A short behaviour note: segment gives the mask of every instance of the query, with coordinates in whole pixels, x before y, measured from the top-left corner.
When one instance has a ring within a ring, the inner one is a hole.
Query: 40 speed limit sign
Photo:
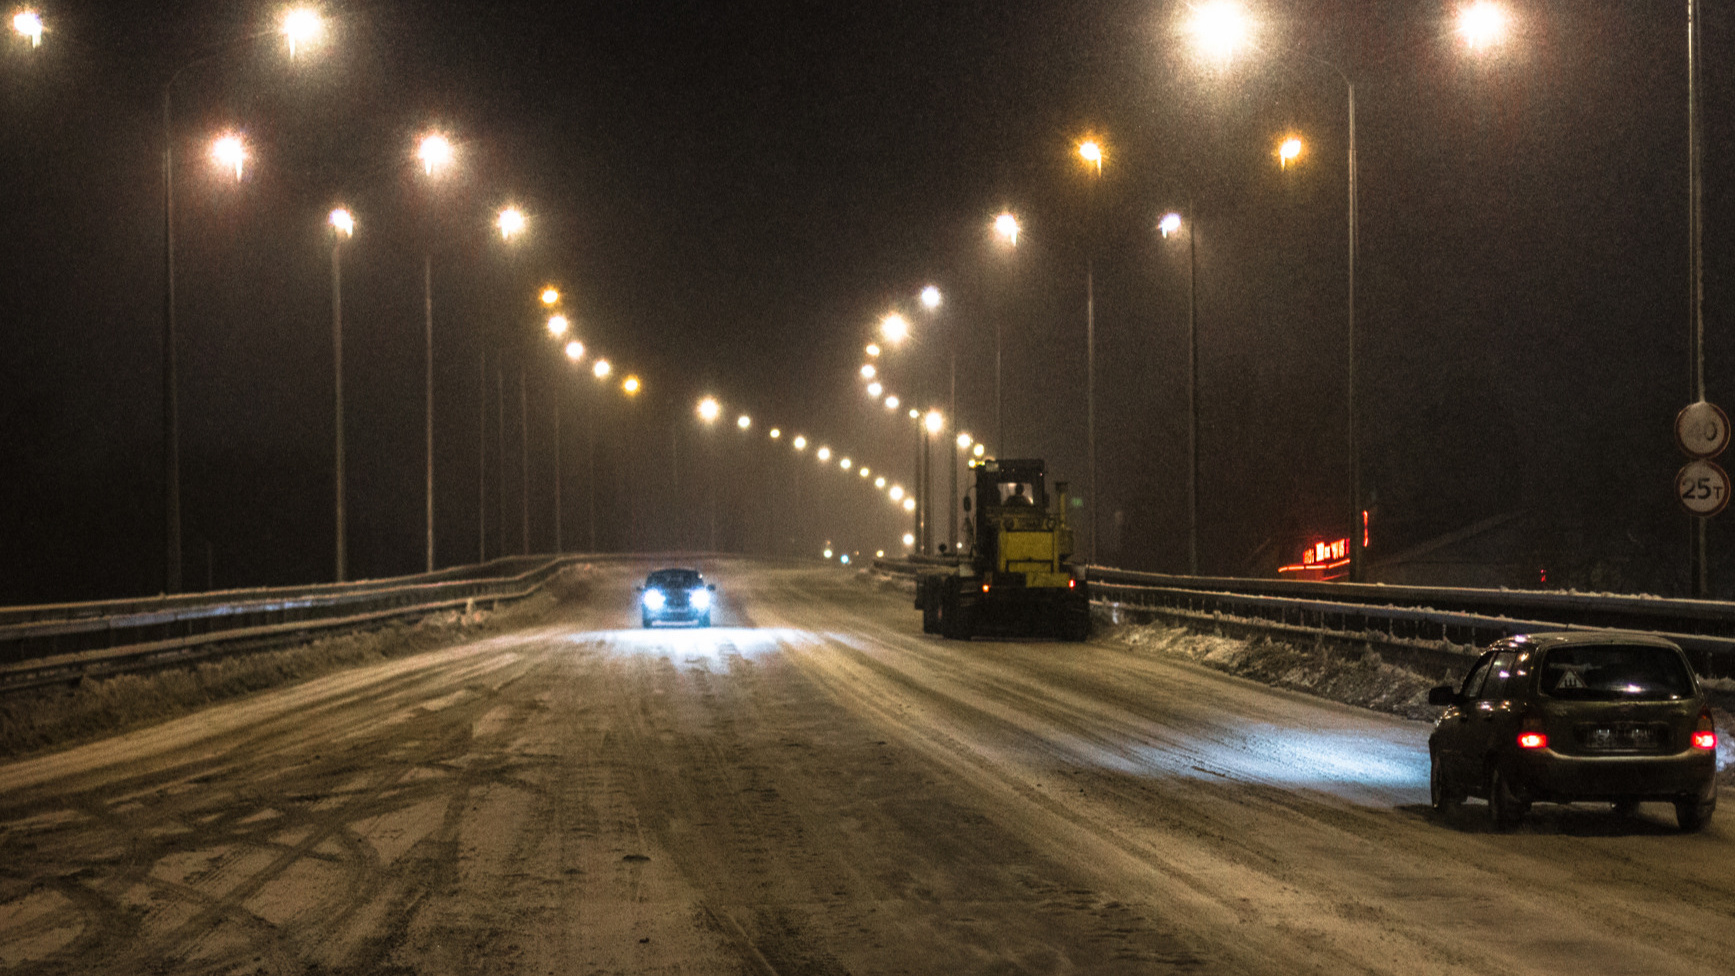
[[[1714,516],[1723,510],[1729,502],[1730,492],[1730,477],[1718,464],[1708,460],[1700,459],[1689,462],[1677,473],[1676,490],[1682,506],[1691,514],[1702,517]]]

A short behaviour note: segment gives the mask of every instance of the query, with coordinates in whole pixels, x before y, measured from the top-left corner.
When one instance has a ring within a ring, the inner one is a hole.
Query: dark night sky
[[[1185,6],[1174,1],[749,3],[329,4],[333,36],[291,63],[275,38],[234,44],[174,85],[183,487],[187,585],[237,586],[318,581],[332,572],[329,207],[346,202],[361,223],[343,258],[352,576],[412,573],[422,564],[421,265],[434,261],[439,562],[475,560],[483,350],[505,368],[510,409],[520,362],[531,371],[532,548],[551,549],[552,396],[563,391],[567,546],[587,545],[585,431],[595,417],[599,548],[676,548],[706,542],[708,485],[718,486],[722,546],[748,549],[794,531],[789,461],[762,438],[696,429],[690,407],[702,392],[908,478],[910,435],[871,410],[853,374],[876,320],[933,281],[949,296],[940,328],[958,345],[961,424],[990,433],[994,324],[1005,334],[1007,454],[1039,456],[1084,489],[1085,264],[1095,273],[1102,562],[1158,570],[1185,569],[1187,253],[1153,229],[1166,208],[1197,213],[1203,571],[1249,573],[1343,521],[1346,88],[1328,61],[1356,80],[1361,231],[1357,273],[1358,399],[1364,480],[1376,513],[1376,549],[1399,550],[1497,514],[1530,512],[1526,559],[1569,585],[1681,591],[1688,529],[1673,500],[1672,416],[1689,398],[1685,2],[1517,0],[1518,30],[1498,56],[1471,59],[1446,35],[1453,4],[1301,0],[1248,5],[1261,20],[1260,51],[1229,70],[1201,66],[1173,30]],[[160,403],[162,86],[172,69],[273,22],[266,4],[117,4],[41,8],[53,31],[38,51],[8,35],[0,49],[0,436],[0,604],[152,593],[161,587]],[[1707,2],[1703,70],[1709,397],[1734,406],[1735,14]],[[592,403],[537,330],[533,285],[561,283],[587,343],[643,376],[651,391],[636,404]],[[870,549],[896,536],[885,505],[838,476],[804,473],[805,547],[828,536]],[[498,416],[489,415],[489,553],[519,548],[517,416],[507,409],[506,518],[498,519]],[[461,143],[458,172],[430,186],[408,156],[416,134],[437,125]],[[222,126],[242,128],[256,156],[243,182],[219,178],[200,153]],[[1717,593],[1735,595],[1735,534],[1726,515],[1711,527]],[[905,390],[923,363],[936,390],[946,340],[933,335],[891,367]],[[508,200],[530,211],[532,232],[504,248],[486,222]],[[1086,131],[1104,138],[1109,160],[1095,189],[1070,153]],[[1026,231],[1012,255],[992,246],[987,222],[1010,206]],[[1310,143],[1299,165],[1280,172],[1272,147],[1291,130]]]

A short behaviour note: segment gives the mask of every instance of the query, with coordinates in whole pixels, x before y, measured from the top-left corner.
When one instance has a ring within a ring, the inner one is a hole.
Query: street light
[[[550,335],[557,338],[565,334],[569,330],[570,322],[565,314],[555,313],[548,318],[546,327]]]
[[[289,53],[292,59],[296,56],[299,46],[309,44],[324,36],[324,21],[317,11],[307,8],[295,8],[285,12],[280,28],[287,41]]]
[[[571,340],[564,345],[564,352],[569,361],[578,362],[583,358],[585,351],[584,345],[579,340]]]
[[[907,320],[901,314],[894,312],[886,315],[881,321],[880,330],[883,337],[889,342],[895,345],[900,343],[908,337],[910,328]]]
[[[1086,212],[1087,299],[1086,303],[1087,333],[1087,387],[1086,392],[1087,462],[1090,486],[1089,521],[1090,560],[1096,563],[1100,558],[1097,531],[1100,497],[1098,489],[1095,429],[1094,372],[1094,254],[1090,244],[1090,224],[1094,222],[1095,195],[1093,191],[1087,199]],[[1094,168],[1094,179],[1091,184],[1092,191],[1101,178],[1104,158],[1103,148],[1095,138],[1087,138],[1078,145],[1079,156],[1089,166]]]
[[[1189,425],[1188,443],[1189,471],[1188,503],[1189,519],[1189,574],[1198,576],[1198,373],[1196,295],[1196,228],[1190,217],[1186,222],[1178,212],[1169,212],[1160,219],[1158,228],[1165,239],[1185,229],[1187,233],[1189,270],[1188,287],[1188,379]]]
[[[1460,9],[1456,31],[1472,51],[1481,51],[1503,41],[1508,31],[1509,18],[1504,8],[1495,3],[1482,0]]]
[[[696,410],[699,417],[706,423],[713,423],[721,413],[721,407],[718,401],[712,397],[705,397],[699,401]]]
[[[1253,31],[1251,21],[1239,3],[1228,0],[1213,0],[1193,7],[1182,31],[1192,37],[1195,49],[1215,62],[1226,62],[1250,45]]]
[[[496,225],[501,233],[503,240],[509,240],[514,236],[523,231],[527,225],[527,218],[521,210],[514,206],[509,206],[501,210],[496,220]]]
[[[32,10],[25,10],[15,14],[12,20],[13,30],[18,34],[29,39],[33,48],[39,47],[44,29],[44,24],[39,14]]]
[[[539,296],[542,303],[546,306],[552,306],[559,303],[561,296],[560,292],[552,286],[546,286],[542,291]]]
[[[621,386],[623,393],[629,397],[633,397],[640,393],[643,387],[642,382],[636,375],[629,375],[623,379]]]
[[[599,380],[607,378],[612,372],[612,364],[606,359],[597,359],[593,365],[592,370],[593,376]]]
[[[245,144],[238,135],[227,134],[214,139],[210,152],[212,160],[226,169],[233,168],[238,182],[242,177],[244,164],[249,157]]]
[[[744,431],[750,429],[752,422],[749,415],[743,414],[738,417],[737,422],[737,428]]]
[[[329,212],[328,223],[333,229],[332,267],[332,305],[335,394],[335,461],[334,466],[336,539],[335,580],[340,583],[346,581],[346,537],[343,360],[341,305],[341,252],[343,242],[353,236],[355,225],[354,217],[347,208],[339,207]]]
[[[1285,138],[1280,142],[1276,151],[1280,169],[1285,169],[1291,164],[1298,160],[1304,150],[1304,145],[1298,137],[1291,136]]]
[[[435,563],[433,404],[434,388],[433,377],[431,261],[431,248],[424,251],[424,304],[425,498],[425,566],[428,573],[434,572]],[[422,162],[426,177],[433,179],[453,163],[454,152],[451,142],[442,134],[432,133],[422,137],[417,146],[416,157]]]

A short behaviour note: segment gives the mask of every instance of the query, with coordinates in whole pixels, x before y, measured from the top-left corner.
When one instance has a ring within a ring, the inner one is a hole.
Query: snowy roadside
[[[321,637],[306,643],[202,661],[187,667],[83,681],[64,687],[50,687],[0,700],[0,757],[10,758],[137,728],[195,711],[205,706],[357,666],[433,650],[534,622],[547,615],[555,605],[586,588],[591,567],[583,564],[565,569],[535,595],[499,610],[448,611],[429,615],[414,622],[392,621],[376,629]]]
[[[1181,626],[1158,622],[1148,623],[1112,622],[1099,612],[1094,640],[1157,654],[1183,658],[1220,671],[1327,699],[1432,723],[1442,710],[1427,703],[1428,690],[1440,681],[1384,661],[1374,652],[1359,657],[1343,652],[1267,639],[1238,639],[1198,633]],[[1719,781],[1735,786],[1735,715],[1728,710],[1735,702],[1724,681],[1710,681],[1712,709],[1719,734],[1718,749]]]

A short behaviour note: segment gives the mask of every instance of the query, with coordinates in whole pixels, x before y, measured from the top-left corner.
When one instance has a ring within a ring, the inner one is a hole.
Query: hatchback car
[[[1431,801],[1435,810],[1447,811],[1467,796],[1486,798],[1495,827],[1508,830],[1522,819],[1533,802],[1605,801],[1628,813],[1641,801],[1672,802],[1681,830],[1697,831],[1711,819],[1716,803],[1716,731],[1702,686],[1682,650],[1674,643],[1644,635],[1613,632],[1561,632],[1517,636],[1497,642],[1477,660],[1460,687],[1441,686],[1430,690],[1429,703],[1446,706],[1429,740]]]
[[[684,622],[707,628],[711,625],[711,614],[715,585],[706,583],[698,570],[682,568],[666,568],[652,572],[639,589],[643,626],[649,627],[658,622]]]

